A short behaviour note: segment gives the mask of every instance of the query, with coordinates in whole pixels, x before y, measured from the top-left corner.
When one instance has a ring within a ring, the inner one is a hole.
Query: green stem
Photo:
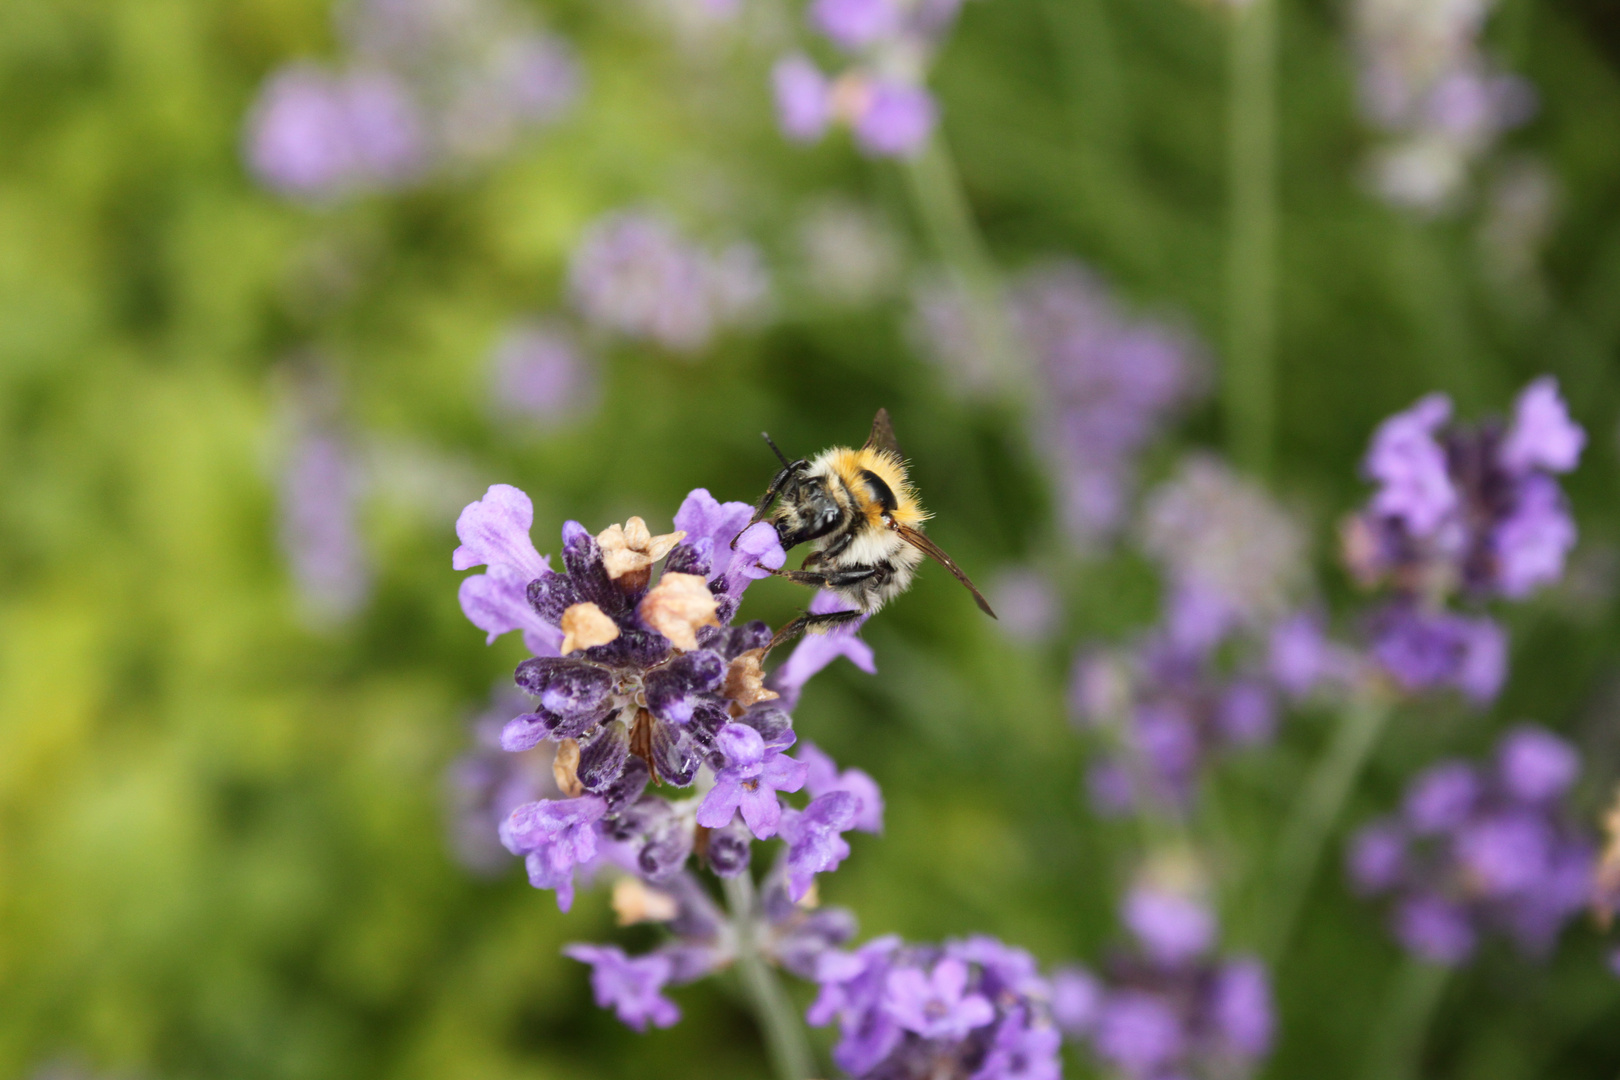
[[[1367,1056],[1360,1074],[1363,1080],[1408,1080],[1417,1075],[1417,1068],[1424,1046],[1424,1036],[1450,974],[1449,968],[1408,957],[1397,977],[1376,1029],[1371,1033]]]
[[[904,171],[918,215],[955,289],[966,303],[969,325],[977,351],[985,359],[993,385],[1004,391],[1016,390],[1022,378],[1019,349],[1007,319],[996,268],[974,218],[958,170],[941,136],[935,135],[918,155],[906,160]]]
[[[1353,700],[1342,716],[1327,751],[1304,782],[1287,821],[1278,847],[1269,924],[1262,929],[1263,954],[1274,964],[1289,945],[1307,893],[1335,825],[1391,714],[1390,704],[1380,696],[1368,695]]]
[[[1276,146],[1276,0],[1251,0],[1232,11],[1229,78],[1228,153],[1229,242],[1227,275],[1228,333],[1223,403],[1229,445],[1235,459],[1257,475],[1264,475],[1270,464],[1275,417],[1274,354],[1275,342],[1275,254],[1277,223],[1275,164]]]
[[[795,1009],[759,949],[756,935],[756,895],[751,876],[746,872],[722,880],[737,943],[739,973],[777,1077],[781,1080],[809,1080],[813,1075],[811,1056],[804,1028]]]

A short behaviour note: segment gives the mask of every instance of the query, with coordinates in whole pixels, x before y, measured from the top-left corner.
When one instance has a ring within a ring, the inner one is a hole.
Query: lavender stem
[[[1269,468],[1275,416],[1274,356],[1275,338],[1275,252],[1277,225],[1275,166],[1276,0],[1251,0],[1232,11],[1228,127],[1229,250],[1227,271],[1228,333],[1223,399],[1228,442],[1235,459],[1255,474],[1263,476]]]
[[[1370,1036],[1369,1050],[1360,1074],[1363,1080],[1408,1080],[1417,1075],[1417,1067],[1424,1045],[1424,1036],[1452,969],[1409,956],[1397,976],[1377,1026]]]
[[[757,901],[753,882],[748,871],[721,879],[737,943],[739,973],[775,1071],[780,1080],[809,1080],[813,1075],[810,1052],[804,1028],[794,1008],[759,949],[755,934]]]
[[[1003,308],[997,272],[975,220],[953,158],[942,137],[936,134],[916,156],[907,160],[904,170],[917,211],[939,257],[943,260],[953,285],[964,298],[977,348],[988,359],[998,386],[1008,391],[1019,389],[1018,350]]]
[[[1372,693],[1356,697],[1342,715],[1330,746],[1304,782],[1284,828],[1278,849],[1269,924],[1262,929],[1263,955],[1274,965],[1289,945],[1307,893],[1329,837],[1356,782],[1377,743],[1392,711],[1390,703],[1380,694]]]

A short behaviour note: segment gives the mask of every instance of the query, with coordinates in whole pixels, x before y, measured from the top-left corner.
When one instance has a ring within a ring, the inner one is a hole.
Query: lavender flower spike
[[[716,773],[716,783],[697,811],[697,823],[708,828],[723,828],[739,810],[756,839],[768,839],[776,834],[783,813],[776,792],[797,792],[804,784],[808,770],[804,764],[788,757],[777,746],[768,746],[758,730],[743,724],[729,723],[721,729],[715,740],[717,750],[727,763]]]
[[[592,966],[591,980],[596,1004],[600,1007],[613,1007],[621,1021],[638,1031],[645,1031],[649,1022],[658,1027],[671,1027],[681,1018],[679,1008],[660,993],[672,976],[673,964],[669,957],[657,954],[630,958],[619,947],[578,944],[564,947],[563,954]]]

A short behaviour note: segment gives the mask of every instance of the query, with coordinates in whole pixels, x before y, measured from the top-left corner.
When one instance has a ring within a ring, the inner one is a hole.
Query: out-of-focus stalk
[[[1392,710],[1391,703],[1380,693],[1373,691],[1358,695],[1343,713],[1328,749],[1303,783],[1284,827],[1271,884],[1271,894],[1263,909],[1268,922],[1260,931],[1261,952],[1274,965],[1288,948],[1306,895],[1320,863],[1325,846],[1366,763],[1377,744]]]
[[[1360,1075],[1361,1080],[1409,1080],[1418,1075],[1417,1068],[1424,1044],[1424,1036],[1450,974],[1450,968],[1409,957],[1399,972],[1375,1028],[1370,1034],[1367,1054]]]
[[[1248,0],[1234,4],[1231,11],[1228,132],[1228,201],[1227,344],[1223,385],[1223,404],[1228,444],[1235,460],[1256,475],[1264,475],[1270,466],[1275,420],[1275,273],[1277,220],[1275,165],[1276,118],[1276,0]]]
[[[796,1011],[759,949],[755,935],[757,898],[752,880],[747,870],[722,882],[737,942],[737,966],[744,989],[754,1013],[778,1080],[810,1080],[813,1075],[811,1056],[803,1025]]]
[[[904,171],[916,210],[953,284],[966,304],[969,326],[977,349],[988,362],[996,386],[1006,393],[1018,393],[1025,375],[1020,359],[1020,348],[1006,314],[998,273],[972,214],[955,162],[941,135],[935,134],[920,153],[904,162]]]

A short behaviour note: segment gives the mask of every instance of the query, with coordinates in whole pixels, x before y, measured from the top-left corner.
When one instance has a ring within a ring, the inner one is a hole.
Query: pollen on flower
[[[614,883],[611,903],[618,925],[626,926],[647,922],[667,922],[675,918],[678,913],[678,904],[676,898],[668,893],[649,886],[637,878],[625,876]]]
[[[558,652],[564,656],[575,651],[609,643],[619,637],[620,629],[594,602],[585,602],[569,606],[562,615],[559,624],[565,635]]]
[[[650,578],[651,565],[664,557],[687,536],[683,530],[653,537],[642,518],[634,515],[623,525],[613,524],[598,534],[597,541],[602,551],[604,568],[609,578],[617,582],[628,575],[631,580],[627,583],[639,588]]]
[[[664,636],[679,649],[690,651],[697,648],[696,632],[699,627],[720,625],[717,615],[718,604],[703,575],[665,572],[640,603],[638,612],[643,622]]]
[[[778,699],[780,694],[763,686],[764,674],[762,663],[764,648],[756,648],[740,654],[729,664],[722,690],[723,695],[734,703],[733,708],[739,713],[760,702]]]
[[[576,798],[584,794],[584,788],[578,776],[581,753],[578,741],[571,738],[561,740],[558,744],[552,765],[554,779],[559,790],[565,795],[571,798]]]

